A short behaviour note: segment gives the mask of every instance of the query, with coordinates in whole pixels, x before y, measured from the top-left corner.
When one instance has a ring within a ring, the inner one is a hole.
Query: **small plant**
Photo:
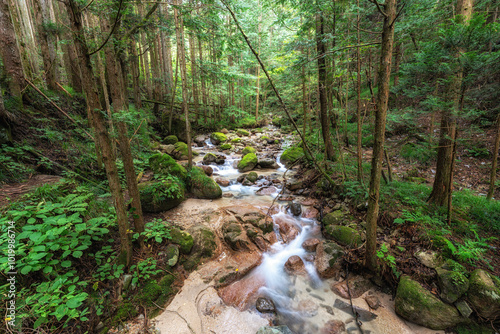
[[[380,246],[380,248],[377,252],[377,257],[381,260],[389,267],[390,267],[394,275],[395,275],[398,279],[401,274],[397,269],[396,259],[393,255],[389,254],[389,250],[386,244],[385,243]]]
[[[140,234],[136,232],[133,236],[133,240],[137,240],[140,235],[144,236],[144,241],[147,242],[153,239],[158,243],[162,243],[164,239],[171,239],[170,230],[163,220],[156,218],[151,222],[147,223],[145,227],[145,231]]]

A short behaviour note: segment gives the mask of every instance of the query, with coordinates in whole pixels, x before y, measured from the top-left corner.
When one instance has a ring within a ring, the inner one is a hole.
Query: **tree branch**
[[[121,17],[121,10],[123,2],[123,0],[120,0],[119,6],[116,18],[115,17],[115,21],[111,31],[104,42],[103,43],[98,49],[88,54],[90,56],[100,51],[107,43],[114,32],[119,21]]]
[[[144,26],[146,22],[153,13],[155,12],[159,5],[159,3],[155,3],[141,21],[140,23],[130,29],[123,37],[123,39],[127,39],[139,29]]]
[[[369,2],[374,3],[377,7],[378,11],[386,18],[388,17],[386,13],[384,12],[380,6],[380,5],[377,0],[368,0]]]

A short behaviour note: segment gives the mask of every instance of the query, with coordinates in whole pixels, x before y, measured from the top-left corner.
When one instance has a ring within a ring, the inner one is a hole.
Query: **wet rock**
[[[473,312],[473,311],[466,301],[462,300],[457,302],[456,301],[455,305],[459,311],[462,316],[468,319]]]
[[[195,137],[193,141],[196,143],[198,147],[203,147],[206,139],[206,137],[202,135],[199,135]]]
[[[458,272],[446,270],[441,268],[436,269],[438,276],[438,282],[441,292],[440,296],[442,300],[450,304],[456,301],[468,290],[469,286],[469,280],[462,274]]]
[[[359,247],[362,242],[361,235],[355,230],[351,228],[346,226],[334,225],[327,225],[323,231],[323,234],[325,238],[334,240],[340,244],[345,246],[352,247]]]
[[[316,208],[312,207],[310,207],[303,210],[302,215],[303,218],[311,218],[315,219],[318,218],[319,214],[319,212]]]
[[[321,334],[340,334],[344,332],[345,330],[345,323],[339,320],[329,320],[323,327],[320,331]]]
[[[313,239],[309,239],[303,242],[302,246],[306,251],[311,252],[315,252],[317,247],[321,242],[320,240],[316,238],[311,238]]]
[[[206,153],[203,158],[203,164],[206,165],[213,164],[217,160],[217,156],[215,154],[211,153]]]
[[[274,221],[278,226],[279,231],[281,236],[285,242],[289,242],[294,239],[300,233],[299,229],[292,219],[291,217],[281,216],[279,217],[275,217]]]
[[[259,159],[258,164],[259,165],[263,168],[276,169],[280,168],[279,167],[279,165],[273,160],[275,159],[266,158],[264,159]]]
[[[217,156],[217,160],[216,158],[215,162],[218,166],[219,165],[224,165],[225,163],[226,157],[224,156]]]
[[[306,274],[307,272],[305,268],[304,262],[302,260],[299,256],[294,255],[289,258],[286,262],[284,266],[287,273],[291,275],[299,275]]]
[[[217,145],[226,141],[227,141],[227,137],[224,133],[220,132],[213,132],[210,137],[212,144]]]
[[[336,294],[346,299],[353,298],[358,298],[370,289],[371,285],[369,281],[365,279],[361,276],[355,276],[357,277],[352,277],[339,283],[335,284],[331,286],[331,290]]]
[[[242,182],[242,185],[246,186],[250,186],[254,185],[254,183],[246,179]]]
[[[237,181],[238,183],[242,183],[245,179],[246,178],[246,174],[245,174],[238,176]]]
[[[313,317],[317,315],[318,313],[319,306],[313,301],[309,299],[305,299],[307,300],[301,300],[298,305],[297,310],[302,316],[309,317]]]
[[[286,326],[275,326],[271,327],[267,326],[266,327],[262,327],[258,330],[256,334],[293,334],[290,329]]]
[[[205,226],[201,225],[196,225],[188,229],[188,233],[189,232],[193,238],[193,252],[203,257],[209,258],[213,256],[217,248],[217,239],[215,233],[209,228]]]
[[[258,161],[258,159],[255,153],[247,153],[238,164],[237,167],[239,171],[240,172],[244,172],[251,171],[257,165]]]
[[[262,313],[275,313],[276,311],[275,305],[274,305],[273,301],[267,298],[261,297],[260,296],[257,300],[256,305],[257,310]]]
[[[355,306],[351,306],[350,304],[343,301],[339,299],[336,299],[334,303],[334,308],[336,308],[344,312],[353,316],[355,316],[352,310],[354,307],[354,311],[359,314],[359,319],[363,322],[368,322],[373,320],[377,318],[377,315],[371,312],[359,307]]]
[[[405,275],[401,277],[397,290],[395,301],[395,310],[397,314],[406,319],[422,326],[437,330],[441,330],[458,325],[464,321],[456,308],[443,302],[422,287],[419,283]]]
[[[443,260],[437,252],[429,250],[425,251],[419,251],[414,254],[415,258],[417,258],[421,263],[427,267],[434,269],[438,268],[439,267],[443,264]]]
[[[207,176],[211,176],[213,173],[213,168],[209,166],[201,165],[203,166],[198,166],[204,171]]]
[[[226,187],[228,187],[230,185],[230,181],[225,179],[220,178],[216,178],[215,182],[221,186]]]
[[[268,187],[266,187],[259,189],[256,193],[256,195],[261,196],[271,195],[277,192],[278,190],[276,187],[272,186]]]
[[[175,245],[171,244],[167,246],[166,251],[166,262],[168,265],[168,266],[172,267],[176,265],[179,259],[179,247]]]
[[[291,196],[280,196],[278,199],[278,200],[283,201],[293,201],[294,198]]]
[[[343,254],[343,248],[337,244],[333,242],[324,242],[317,245],[316,250],[316,255],[314,263],[320,277],[323,279],[333,278],[333,277],[337,278],[340,276],[341,264],[341,258]]]
[[[222,197],[226,198],[230,198],[235,196],[234,195],[233,193],[224,193],[222,196]]]
[[[365,297],[365,300],[370,308],[376,310],[381,306],[381,304],[379,298],[374,295],[369,295]]]
[[[298,203],[292,202],[289,204],[290,212],[295,216],[300,216],[300,215],[302,212],[302,208],[300,204]]]
[[[492,275],[481,269],[477,269],[472,272],[469,279],[470,287],[467,293],[468,300],[479,315],[484,318],[492,320],[500,317],[500,281],[497,277]]]
[[[216,287],[226,286],[234,282],[249,273],[253,269],[260,264],[261,258],[261,254],[258,252],[237,252],[227,259],[223,260],[224,264],[214,277],[214,281],[216,282]]]
[[[255,183],[256,182],[258,178],[258,174],[255,172],[251,172],[249,173],[248,173],[245,179],[253,183]]]
[[[236,223],[228,221],[224,224],[222,229],[224,241],[234,250],[249,250],[249,241],[246,235],[244,234],[240,225]]]

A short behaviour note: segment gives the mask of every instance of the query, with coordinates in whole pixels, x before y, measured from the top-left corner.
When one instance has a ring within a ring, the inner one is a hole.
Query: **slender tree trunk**
[[[256,92],[256,106],[255,117],[256,121],[258,120],[259,112],[260,89],[260,67],[258,63],[257,66],[257,71]],[[258,0],[259,19],[258,20],[258,52],[260,55],[261,49],[261,36],[262,22],[261,24],[262,18],[260,0]]]
[[[496,127],[497,125],[496,131],[496,135],[494,144],[494,148],[492,154],[492,165],[490,177],[490,184],[488,192],[487,197],[488,200],[492,198],[496,187],[495,182],[496,184],[497,165],[500,146],[500,115],[498,115],[497,120]]]
[[[38,64],[39,60],[35,38],[33,23],[32,17],[28,6],[25,0],[15,0],[19,10],[19,15],[22,31],[23,29],[23,43],[26,47],[28,57],[28,61],[35,79],[37,76],[38,78],[39,72]]]
[[[319,90],[320,112],[321,125],[323,140],[325,145],[326,157],[329,160],[334,160],[335,158],[334,150],[331,139],[330,132],[328,115],[326,89],[327,79],[325,54],[324,29],[324,22],[323,13],[321,10],[316,16],[316,39],[318,59],[318,82]]]
[[[195,115],[196,123],[198,122],[199,104],[198,88],[197,81],[197,71],[196,52],[195,43],[194,32],[189,33],[189,45],[191,61],[191,70],[192,84],[193,98]]]
[[[361,101],[361,53],[359,45],[356,52],[357,56],[357,64],[356,62],[357,70],[357,132],[357,179],[359,183],[363,184],[363,179],[362,156],[362,121],[361,108],[362,110]],[[357,14],[357,44],[360,45],[360,23],[359,4],[359,0],[357,0],[357,7],[358,5]]]
[[[209,107],[208,104],[208,99],[206,89],[206,75],[203,69],[203,57],[202,42],[200,38],[198,36],[198,48],[200,67],[200,81],[201,85],[202,99],[204,106],[204,117],[205,125],[207,122],[207,111]]]
[[[377,222],[379,214],[380,181],[381,177],[384,148],[386,119],[388,103],[394,35],[394,25],[396,17],[397,0],[386,0],[384,7],[385,13],[382,37],[382,42],[380,64],[378,79],[377,110],[376,109],[375,129],[373,153],[370,182],[367,219],[366,246],[365,265],[374,272],[377,268],[377,258],[376,254],[377,242]]]
[[[462,50],[457,50],[455,54],[455,72],[452,77],[445,98],[449,105],[444,108],[441,113],[440,133],[440,137],[437,157],[436,174],[431,194],[428,201],[439,206],[447,206],[452,193],[452,184],[453,164],[452,162],[455,133],[457,125],[456,114],[460,108],[460,98],[462,90],[463,73],[463,69],[459,63],[460,54]],[[457,0],[457,13],[464,22],[469,21],[472,14],[472,0]]]
[[[132,75],[133,94],[135,107],[138,109],[142,108],[141,94],[140,89],[140,74],[139,61],[137,49],[137,45],[135,39],[135,37],[131,37],[129,43],[129,53],[130,67]]]
[[[120,261],[129,265],[132,257],[132,251],[131,242],[128,233],[129,225],[126,212],[125,203],[116,165],[116,158],[112,149],[111,140],[105,126],[106,123],[101,111],[102,107],[100,103],[88,50],[83,29],[82,18],[80,9],[74,0],[68,0],[66,3],[70,19],[74,42],[77,50],[78,60],[81,66],[83,90],[86,96],[89,113],[92,117],[91,124],[94,128],[96,133],[96,139],[102,151],[102,158],[106,169],[106,173],[114,203],[116,211],[121,244]]]
[[[50,20],[48,8],[48,0],[34,0],[38,34],[44,67],[45,79],[48,88],[54,91],[58,90],[58,86],[56,84],[56,55],[54,41],[54,36],[49,36],[46,27]]]
[[[192,165],[191,130],[190,131],[189,111],[187,105],[187,74],[185,54],[184,36],[183,27],[183,20],[181,15],[179,15],[177,7],[182,4],[182,0],[174,0],[174,16],[176,31],[177,47],[179,51],[182,93],[182,108],[185,114],[186,133],[188,150],[188,168],[190,169]]]

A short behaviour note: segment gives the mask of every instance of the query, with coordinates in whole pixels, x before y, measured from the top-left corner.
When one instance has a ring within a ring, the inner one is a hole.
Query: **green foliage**
[[[186,169],[177,163],[172,157],[167,154],[158,153],[153,155],[149,158],[149,166],[157,176],[166,176],[170,175],[178,178],[181,180],[185,180],[187,175]]]
[[[389,253],[389,249],[385,243],[383,243],[380,247],[380,248],[377,252],[377,257],[381,260],[388,266],[390,267],[394,275],[398,278],[402,274],[397,270],[397,266],[395,257]]]
[[[0,147],[0,181],[18,181],[24,178],[29,174],[31,174],[35,171],[30,167],[24,163],[27,154],[26,149],[32,149],[28,146],[16,146],[12,147],[5,144]]]
[[[169,227],[160,219],[156,218],[150,222],[145,225],[145,231],[140,234],[138,233],[133,234],[133,240],[137,240],[141,234],[144,238],[144,242],[148,242],[153,239],[158,243],[162,243],[164,239],[165,240],[171,239]]]
[[[400,155],[405,158],[409,163],[419,162],[424,165],[427,165],[436,155],[436,151],[429,149],[429,147],[420,144],[410,143],[406,143],[401,149]]]
[[[150,257],[146,259],[139,262],[135,265],[131,266],[129,271],[133,274],[133,276],[131,284],[134,286],[139,282],[147,282],[152,278],[163,272],[163,270],[157,268],[157,262],[154,258]]]
[[[454,193],[454,205],[466,213],[486,230],[491,229],[495,231],[500,231],[500,201],[488,200],[483,196],[478,196],[469,190],[463,190]]]

